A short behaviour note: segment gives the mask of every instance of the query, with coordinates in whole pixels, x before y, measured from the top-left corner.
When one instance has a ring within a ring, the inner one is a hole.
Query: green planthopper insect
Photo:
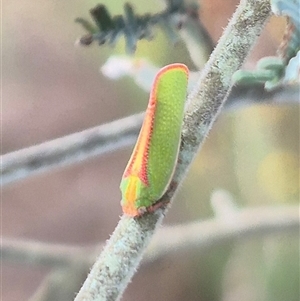
[[[130,159],[124,172],[120,186],[122,197],[121,203],[124,213],[133,217],[142,215],[148,211],[154,211],[159,205],[157,202],[167,189],[172,177],[177,160],[180,143],[182,125],[188,80],[188,69],[184,64],[175,63],[164,67],[159,71],[155,78],[151,91],[148,105],[142,127],[137,141]]]

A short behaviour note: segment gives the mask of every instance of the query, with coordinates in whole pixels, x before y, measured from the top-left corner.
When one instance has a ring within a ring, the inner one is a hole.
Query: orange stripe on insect
[[[144,121],[135,147],[133,151],[132,159],[130,160],[126,169],[124,173],[124,178],[130,175],[137,176],[147,187],[149,184],[148,177],[147,175],[149,147],[151,141],[151,137],[153,130],[153,124],[155,113],[155,103],[156,101],[153,95],[149,103],[148,108],[147,108]]]

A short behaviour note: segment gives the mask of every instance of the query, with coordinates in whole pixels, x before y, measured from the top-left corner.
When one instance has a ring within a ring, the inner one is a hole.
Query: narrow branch
[[[188,250],[196,248],[203,249],[209,249],[217,245],[233,240],[247,239],[253,236],[263,237],[277,233],[291,231],[299,231],[300,222],[299,215],[299,206],[291,206],[265,207],[251,208],[238,210],[228,221],[218,218],[214,218],[204,221],[199,221],[181,225],[165,227],[157,231],[145,253],[143,262],[147,263],[161,258],[167,254],[175,253],[181,250]],[[3,262],[10,262],[43,266],[58,267],[69,266],[75,263],[88,266],[94,262],[96,256],[102,248],[104,244],[97,244],[96,246],[84,247],[51,244],[33,241],[23,241],[3,238],[1,248]]]
[[[201,70],[207,61],[209,57],[215,46],[213,41],[211,37],[202,23],[198,13],[194,13],[191,10],[189,14],[181,14],[179,17],[180,23],[180,28],[179,33],[186,46],[192,60],[197,69]]]
[[[251,208],[239,210],[227,220],[219,218],[214,218],[209,220],[170,227],[166,227],[159,230],[154,236],[145,255],[145,263],[159,259],[167,254],[194,249],[211,249],[216,246],[225,243],[244,240],[254,236],[258,237],[262,237],[278,233],[289,231],[294,231],[297,235],[299,232],[300,221],[299,216],[299,206],[276,206],[272,207],[263,207]]]
[[[159,210],[152,214],[145,215],[141,218],[137,219],[128,217],[123,215],[101,254],[97,259],[90,272],[87,278],[75,299],[76,301],[109,300],[117,300],[125,289],[128,283],[134,274],[142,258],[143,251],[147,246],[157,227],[161,222],[163,217],[162,210]]]
[[[77,162],[81,162],[88,158],[105,153],[133,144],[136,140],[143,118],[143,113],[128,117],[77,133],[73,134],[34,146],[20,150],[1,156],[1,184],[4,185],[9,183],[35,174],[43,171],[47,171],[53,168],[68,165]]]
[[[92,264],[100,250],[102,249],[103,245],[86,247],[46,243],[36,241],[15,239],[9,239],[4,237],[2,240],[1,249],[1,260],[9,262],[25,264],[30,264],[52,267],[60,267],[72,265],[77,262],[82,262],[88,265]]]
[[[167,192],[159,201],[163,203],[170,202],[204,139],[208,133],[227,97],[231,87],[231,78],[233,73],[239,69],[260,33],[270,14],[270,4],[268,0],[243,0],[238,8],[201,74],[198,85],[188,98],[188,104],[182,132],[182,143],[177,166],[175,172],[174,177]],[[76,301],[109,300],[118,300],[133,276],[141,260],[143,252],[150,241],[156,228],[161,222],[167,208],[162,207],[151,214],[147,214],[139,218],[131,218],[123,216],[92,269],[75,299]]]
[[[76,264],[74,261],[73,265],[66,267],[59,267],[51,271],[40,284],[33,296],[27,301],[47,301],[72,300],[74,297],[74,293],[78,288],[85,278],[86,274],[88,271],[88,267],[77,262]]]
[[[61,168],[65,166],[82,162],[95,156],[100,155],[126,147],[131,145],[135,142],[142,123],[143,113],[140,113],[124,118],[77,133],[65,136],[54,140],[6,154],[1,157],[1,165],[0,169],[1,177],[1,185],[6,185],[14,182],[43,172],[47,172],[55,168]],[[299,85],[287,86],[279,87],[271,91],[265,91],[263,84],[250,87],[244,86],[234,86],[225,104],[225,109],[231,110],[243,108],[244,106],[262,103],[275,104],[299,104],[300,101],[299,96],[300,92]]]

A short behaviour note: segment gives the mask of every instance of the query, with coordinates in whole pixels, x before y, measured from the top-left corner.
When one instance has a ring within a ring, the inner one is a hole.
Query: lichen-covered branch
[[[231,87],[231,78],[233,73],[239,69],[260,33],[271,12],[269,0],[245,0],[241,2],[219,42],[212,54],[201,75],[198,84],[188,98],[188,105],[184,120],[182,135],[182,143],[177,166],[175,172],[174,177],[167,192],[159,201],[164,203],[171,201],[187,170],[198,150],[208,133],[227,97]],[[131,218],[123,216],[93,267],[81,289],[75,299],[76,301],[109,300],[118,300],[127,286],[141,261],[142,255],[149,242],[156,228],[160,223],[166,210],[164,206],[153,213],[145,215],[139,218]]]

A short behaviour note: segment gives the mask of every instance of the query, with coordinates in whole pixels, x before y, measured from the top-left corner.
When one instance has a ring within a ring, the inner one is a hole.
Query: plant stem
[[[233,73],[239,69],[263,28],[266,21],[270,15],[270,2],[266,0],[243,0],[240,4],[204,69],[200,77],[198,85],[188,98],[188,105],[184,120],[181,149],[174,177],[167,192],[159,201],[166,202],[171,200],[198,150],[208,133],[227,97],[231,87],[231,78]],[[74,301],[112,301],[119,300],[141,261],[142,255],[150,240],[157,226],[162,221],[166,208],[162,207],[152,214],[146,214],[140,218],[131,218],[123,216],[107,243]]]

